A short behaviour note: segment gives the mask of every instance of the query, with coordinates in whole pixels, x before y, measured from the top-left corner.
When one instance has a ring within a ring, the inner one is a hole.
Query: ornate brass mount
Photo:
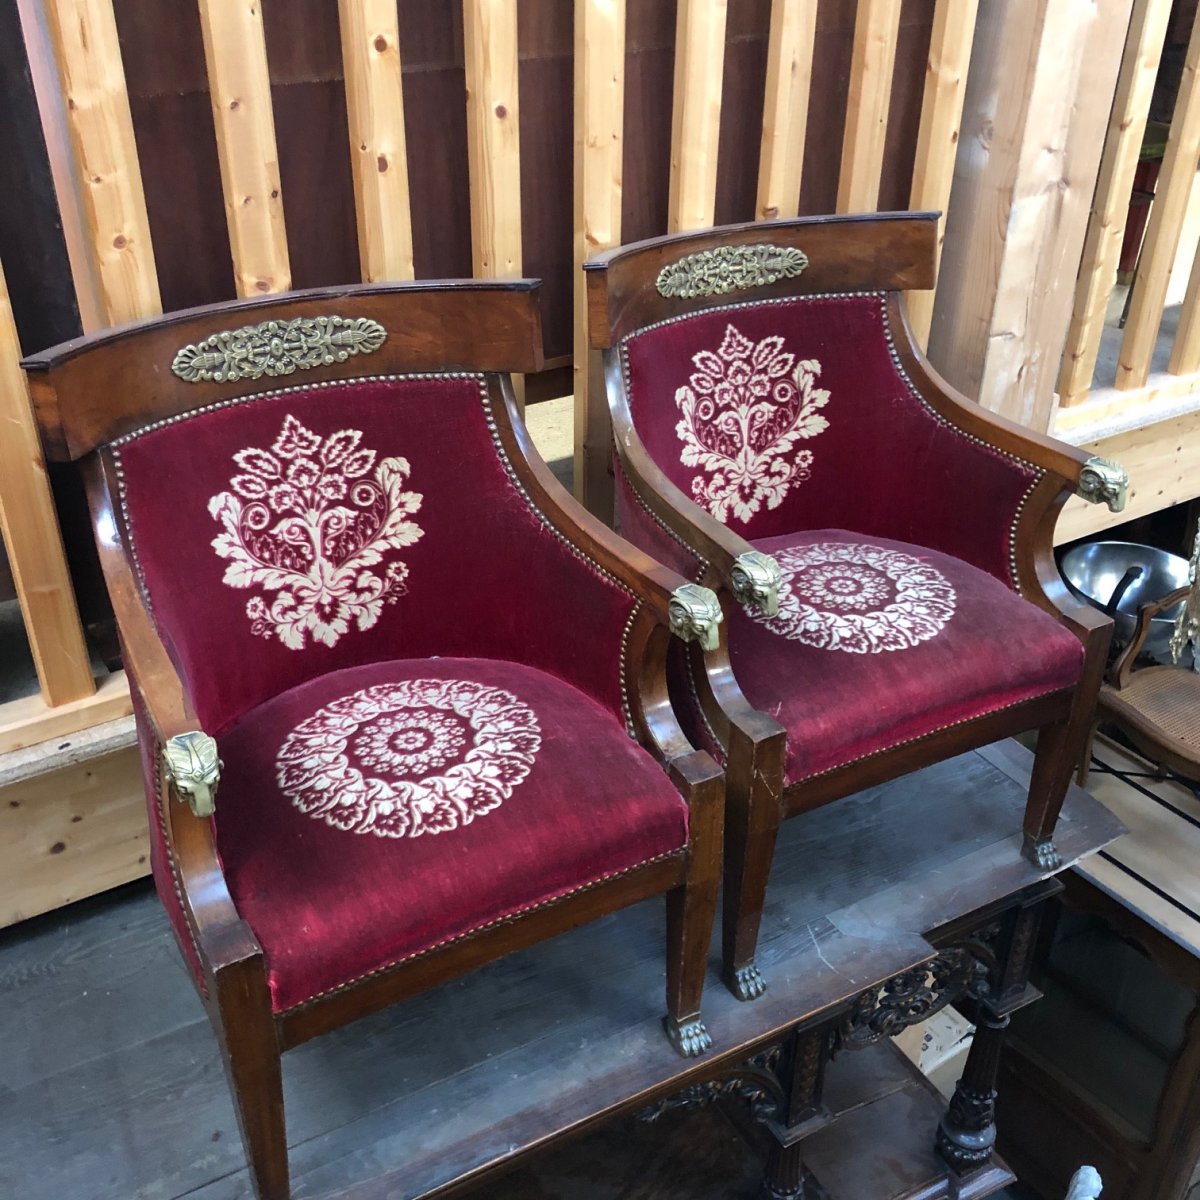
[[[1193,669],[1200,673],[1200,528],[1196,534],[1190,561],[1189,578],[1190,590],[1173,627],[1169,645],[1173,660],[1176,664],[1180,663],[1189,644],[1193,647]]]
[[[215,810],[215,797],[218,786],[221,766],[215,740],[201,731],[191,731],[169,738],[163,748],[163,757],[167,779],[197,817],[211,817]]]
[[[1115,462],[1098,457],[1092,457],[1083,466],[1079,479],[1078,492],[1083,499],[1092,503],[1105,503],[1111,512],[1121,512],[1125,507],[1128,493],[1129,479],[1127,472]]]
[[[750,245],[724,245],[687,255],[661,269],[656,280],[656,288],[663,298],[692,299],[726,294],[735,291],[773,284],[781,279],[799,276],[810,263],[807,257],[800,249],[769,244]]]
[[[782,581],[782,573],[777,561],[762,552],[751,550],[740,555],[735,559],[731,573],[731,588],[736,599],[744,606],[757,608],[767,618],[777,616],[779,608],[779,591]]]
[[[696,641],[706,650],[716,649],[719,643],[718,627],[724,617],[716,593],[698,584],[686,584],[673,591],[668,608],[670,630],[685,641]]]
[[[271,320],[252,326],[218,332],[198,343],[185,346],[178,351],[172,364],[173,374],[188,382],[230,382],[288,375],[298,371],[343,362],[353,355],[373,353],[386,341],[387,333],[381,324],[369,318],[351,318],[335,316],[298,317],[289,321]]]

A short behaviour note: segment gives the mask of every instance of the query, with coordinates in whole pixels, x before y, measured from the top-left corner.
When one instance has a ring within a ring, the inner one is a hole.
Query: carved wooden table
[[[759,949],[769,991],[757,1002],[739,1003],[719,984],[714,957],[704,1009],[715,1051],[698,1061],[678,1058],[662,1034],[662,916],[658,901],[640,905],[512,957],[296,1051],[285,1063],[296,1200],[411,1200],[438,1195],[508,1196],[502,1174],[534,1154],[619,1115],[707,1103],[720,1094],[742,1095],[769,1135],[767,1195],[779,1198],[977,1197],[992,1193],[1012,1177],[991,1153],[993,1082],[1008,1013],[1030,997],[1024,982],[1042,900],[1056,888],[1018,854],[1030,756],[1007,742],[843,800],[784,826]],[[220,1073],[196,1073],[210,1036],[184,975],[169,959],[164,921],[147,964],[124,959],[120,976],[88,1000],[92,1043],[83,1061],[8,1105],[0,1089],[0,1117],[15,1145],[53,1148],[43,1168],[22,1170],[21,1200],[80,1195],[99,1200],[145,1197],[229,1200],[250,1194]],[[972,1007],[980,1029],[950,1109],[884,1039],[950,1000]],[[1091,797],[1072,789],[1055,840],[1068,864],[1117,837],[1120,823]],[[30,977],[22,1004],[69,1021],[60,979]],[[120,1048],[135,1031],[150,1039],[137,1051]],[[60,1098],[86,1098],[84,1111]],[[151,1007],[132,1008],[149,991]]]

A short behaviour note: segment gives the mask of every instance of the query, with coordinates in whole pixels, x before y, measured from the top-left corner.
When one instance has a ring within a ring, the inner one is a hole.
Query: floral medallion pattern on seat
[[[401,596],[409,567],[393,559],[380,571],[389,552],[414,544],[423,532],[410,516],[420,508],[422,495],[402,489],[410,473],[409,462],[399,457],[377,458],[375,450],[361,448],[362,432],[343,429],[323,439],[288,414],[270,451],[248,447],[232,456],[242,472],[231,479],[230,488],[209,500],[209,512],[225,529],[211,542],[220,557],[229,560],[222,581],[233,588],[258,588],[274,598],[255,595],[245,605],[253,633],[269,638],[275,636],[291,650],[304,649],[309,635],[316,642],[332,647],[354,622],[361,631],[375,626],[384,606]]]
[[[822,367],[816,359],[800,359],[783,348],[783,338],[775,335],[755,343],[729,324],[718,351],[701,351],[693,356],[694,372],[674,396],[681,415],[675,431],[683,444],[681,462],[705,472],[692,480],[693,498],[723,523],[732,515],[746,522],[764,505],[776,509],[792,487],[808,478],[813,457],[811,449],[797,449],[797,442],[817,436],[829,426],[821,412],[831,393],[815,386]]]
[[[776,633],[813,647],[861,654],[903,650],[935,637],[955,614],[956,590],[937,569],[913,556],[866,543],[825,542],[794,547],[773,553],[783,574],[778,615],[769,619],[754,611],[753,617]]]
[[[456,829],[499,807],[528,775],[541,744],[541,729],[533,711],[508,691],[471,681],[448,679],[417,679],[368,687],[328,703],[298,725],[286,738],[275,759],[279,789],[302,811],[342,831],[396,838],[435,834]]]

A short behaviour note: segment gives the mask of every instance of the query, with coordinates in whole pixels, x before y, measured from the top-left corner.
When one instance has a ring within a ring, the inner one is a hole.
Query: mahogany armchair
[[[900,291],[933,287],[936,217],[927,213],[804,219],[733,226],[636,243],[601,255],[586,264],[591,343],[602,350],[615,441],[616,515],[623,534],[690,578],[722,590],[727,618],[718,650],[680,653],[672,671],[679,711],[693,737],[725,764],[727,795],[723,947],[725,981],[742,1000],[763,992],[754,950],[780,820],[998,738],[1033,729],[1041,730],[1024,828],[1024,854],[1048,872],[1060,865],[1051,836],[1092,713],[1110,634],[1108,618],[1071,599],[1055,568],[1050,541],[1058,511],[1075,490],[1117,508],[1125,502],[1122,471],[995,416],[952,390],[931,368],[906,328]]]
[[[26,361],[48,454],[83,462],[98,546],[119,624],[137,714],[149,807],[154,881],[220,1041],[258,1196],[273,1200],[289,1195],[280,1057],[283,1050],[513,951],[650,896],[667,895],[667,1035],[684,1056],[708,1048],[699,1008],[720,873],[723,782],[715,762],[688,744],[670,708],[664,667],[670,634],[715,638],[717,598],[673,575],[589,516],[555,481],[527,438],[506,373],[541,366],[536,283],[410,283],[297,293],[177,313],[64,345]]]

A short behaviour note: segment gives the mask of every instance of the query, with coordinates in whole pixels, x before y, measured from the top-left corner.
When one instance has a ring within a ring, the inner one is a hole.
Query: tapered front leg
[[[290,1193],[280,1050],[262,958],[258,956],[221,967],[214,978],[215,1006],[214,1021],[257,1200],[288,1200]]]

